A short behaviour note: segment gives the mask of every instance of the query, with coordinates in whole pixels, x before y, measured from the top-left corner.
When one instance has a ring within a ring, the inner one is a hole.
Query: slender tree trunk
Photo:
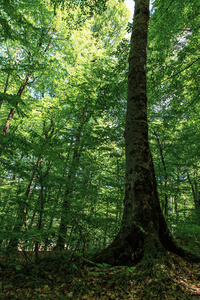
[[[199,178],[197,169],[195,170],[194,171],[194,178],[195,194],[195,207],[196,209],[200,208],[200,199],[199,184]]]
[[[41,187],[39,201],[40,199],[40,205],[39,218],[37,228],[38,232],[40,232],[42,228],[43,224],[42,224],[44,209],[44,204],[45,200],[44,193],[43,178],[40,179]],[[38,253],[40,244],[39,240],[36,240],[35,245],[35,262],[37,265],[39,258],[39,257]]]
[[[158,145],[160,153],[162,163],[164,171],[164,180],[165,178],[164,185],[164,214],[167,215],[168,215],[168,201],[167,190],[166,192],[168,179],[167,171],[165,163],[165,158],[164,156],[162,147],[159,137],[155,131],[154,129],[154,134],[157,140]]]
[[[65,188],[64,198],[62,206],[61,218],[58,232],[58,236],[56,248],[60,249],[58,250],[63,250],[65,246],[66,242],[67,229],[68,221],[68,217],[70,209],[70,199],[72,191],[73,184],[74,178],[76,174],[78,166],[78,159],[80,158],[81,154],[81,147],[80,145],[81,135],[84,124],[88,122],[93,112],[87,113],[87,109],[84,109],[82,115],[82,119],[81,117],[79,128],[78,126],[75,144],[73,154],[71,165],[67,178],[66,189]]]
[[[9,127],[9,123],[13,118],[16,111],[15,108],[12,108],[9,113],[3,130],[2,133],[2,135],[6,135],[8,133]],[[28,73],[25,78],[24,81],[21,85],[17,93],[17,96],[20,97],[22,96],[22,94],[26,87],[28,83],[31,76],[31,73]],[[45,47],[44,52],[43,50],[42,56],[45,54],[50,46],[53,36],[53,31],[52,29],[52,33],[48,43]],[[5,94],[7,91],[9,79],[10,76],[8,75],[5,88],[4,91]],[[38,51],[43,46],[44,46],[43,42],[41,41],[38,45]],[[44,36],[44,30],[43,28],[41,39],[42,40]],[[32,54],[29,50],[28,55],[31,56],[32,56]],[[0,100],[0,109],[1,107],[2,103]],[[16,106],[18,106],[18,103],[16,103]]]
[[[28,197],[31,191],[31,189],[36,172],[36,167],[32,175],[25,192],[23,200],[19,202],[18,213],[17,219],[15,224],[12,230],[15,234],[20,232],[22,228],[25,223],[26,219],[26,212],[25,210],[27,202]],[[8,253],[17,250],[18,242],[18,237],[15,236],[10,239],[9,244],[7,249]],[[39,159],[38,158],[37,166],[39,166],[41,164],[41,160]]]
[[[149,256],[156,257],[167,253],[167,250],[184,256],[184,251],[177,246],[168,229],[167,225],[160,207],[154,170],[148,139],[147,110],[146,81],[146,61],[147,39],[149,12],[149,0],[136,0],[132,35],[131,40],[131,46],[129,58],[128,92],[127,105],[127,110],[125,134],[126,160],[126,180],[124,206],[124,210],[121,229],[111,245],[98,255],[92,258],[97,262],[106,262],[113,265],[131,265],[136,263],[142,259],[148,258]]]
[[[2,132],[2,135],[6,135],[8,133],[9,127],[9,123],[13,118],[16,110],[14,109],[16,108],[12,108],[10,111],[10,113],[8,115],[4,128]],[[29,74],[27,74],[26,78],[25,78],[23,83],[20,87],[17,94],[18,97],[22,97],[21,96],[27,85],[31,75]],[[15,104],[18,105],[18,103]]]
[[[10,74],[8,74],[6,81],[5,88],[4,89],[4,93],[6,93],[8,89],[9,80],[10,78]],[[1,100],[0,98],[0,109],[1,109],[3,102],[2,98]]]
[[[196,209],[200,207],[200,195],[198,191],[197,180],[198,182],[197,174],[198,173],[194,172],[194,185],[189,174],[189,172],[187,172],[187,178],[190,184],[192,191],[193,198],[195,207]]]

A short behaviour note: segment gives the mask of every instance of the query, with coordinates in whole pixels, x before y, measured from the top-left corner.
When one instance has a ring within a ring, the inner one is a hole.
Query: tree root
[[[137,264],[143,261],[164,258],[168,257],[168,252],[174,253],[189,262],[196,263],[200,262],[200,257],[184,249],[179,246],[171,235],[167,236],[167,240],[164,241],[157,236],[148,233],[142,232],[140,228],[134,226],[128,234],[121,231],[119,233],[111,244],[99,254],[96,255],[91,258],[92,261],[98,263],[106,263],[112,265],[121,265],[132,266]]]

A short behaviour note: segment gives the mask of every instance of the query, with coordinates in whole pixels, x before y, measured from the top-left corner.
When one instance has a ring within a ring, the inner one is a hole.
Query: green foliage
[[[199,86],[197,82],[199,75],[199,47],[197,46],[199,43],[199,5],[198,1],[167,1],[164,3],[158,0],[153,2],[152,13],[150,21],[148,59],[148,87],[150,138],[161,202],[165,214],[176,214],[177,219],[180,211],[199,207],[199,177],[198,173],[199,165],[198,160],[199,155],[198,151],[199,147],[199,129],[198,112]]]
[[[56,16],[53,16],[53,8],[36,1],[32,5],[27,1],[20,4],[13,3],[13,16],[4,3],[2,8],[7,19],[9,14],[16,37],[14,41],[9,35],[4,38],[1,49],[3,69],[1,80],[2,89],[1,98],[1,132],[7,127],[6,134],[1,136],[1,221],[2,226],[1,239],[3,248],[9,243],[14,250],[17,246],[22,250],[43,249],[53,249],[60,238],[64,246],[74,252],[84,252],[91,248],[99,248],[105,246],[115,234],[115,229],[119,224],[122,211],[124,172],[123,168],[124,160],[122,131],[119,120],[124,117],[125,109],[120,110],[120,103],[124,108],[126,89],[124,69],[120,67],[119,47],[126,33],[125,29],[128,18],[128,13],[124,5],[115,1],[109,1],[107,9],[98,16],[86,18],[80,27],[73,26],[73,19],[84,13],[81,6],[66,6],[61,9],[56,8]],[[18,38],[21,34],[25,36],[25,30],[28,30],[27,40]],[[102,221],[102,214],[105,220],[110,218],[110,225]],[[12,108],[16,110],[11,117],[7,116]],[[37,3],[41,9],[35,14]],[[20,20],[12,19],[17,13]],[[115,114],[120,111],[120,117]],[[69,15],[71,21],[66,19]]]

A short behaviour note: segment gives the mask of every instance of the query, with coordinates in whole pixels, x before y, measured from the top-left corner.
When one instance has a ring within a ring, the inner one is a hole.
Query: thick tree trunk
[[[157,257],[167,252],[167,250],[178,254],[184,256],[184,251],[176,245],[167,227],[163,214],[161,210],[158,196],[153,163],[148,140],[147,107],[146,84],[146,62],[147,38],[149,14],[149,0],[136,0],[130,53],[129,58],[129,68],[128,87],[127,110],[125,134],[126,156],[126,181],[124,205],[124,210],[121,230],[110,246],[101,253],[93,258],[94,261],[102,262],[106,262],[113,265],[132,265],[149,256]]]

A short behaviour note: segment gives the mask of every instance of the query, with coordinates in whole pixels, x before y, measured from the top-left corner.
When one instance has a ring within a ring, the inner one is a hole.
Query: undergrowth
[[[95,264],[79,255],[73,255],[73,258],[67,254],[59,253],[47,253],[40,257],[39,261],[35,265],[34,257],[24,260],[23,256],[13,258],[12,262],[7,261],[7,265],[0,273],[0,299],[65,299],[101,299],[125,299],[129,300],[136,299],[191,299],[199,299],[200,295],[200,274],[199,265],[186,262],[176,255],[169,253],[165,259],[160,259],[154,260],[150,258],[146,264],[131,267],[121,266],[117,266],[113,267],[107,264]]]

